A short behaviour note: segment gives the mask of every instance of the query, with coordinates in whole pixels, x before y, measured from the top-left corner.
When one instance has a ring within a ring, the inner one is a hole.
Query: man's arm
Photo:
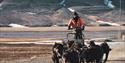
[[[70,30],[72,25],[72,20],[71,18],[68,24],[68,30]]]
[[[81,18],[80,17],[81,27],[83,31],[85,28],[85,20]]]

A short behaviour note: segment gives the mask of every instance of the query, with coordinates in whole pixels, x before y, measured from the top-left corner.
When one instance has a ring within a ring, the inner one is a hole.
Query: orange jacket
[[[85,21],[81,18],[77,19],[80,21],[75,22],[74,19],[70,19],[68,26],[71,26],[72,28],[85,26]]]

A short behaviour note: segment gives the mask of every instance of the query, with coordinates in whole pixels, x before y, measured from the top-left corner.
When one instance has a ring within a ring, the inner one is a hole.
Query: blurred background
[[[70,8],[71,8],[78,12],[82,18],[83,16],[86,21],[88,26],[91,25],[99,25],[96,22],[97,19],[101,19],[101,20],[114,23],[118,23],[122,25],[125,25],[125,21],[124,15],[125,17],[125,10],[124,12],[125,6],[125,0],[0,0],[0,27],[7,27],[11,24],[18,24],[27,26],[32,27],[43,27],[56,25],[61,26],[67,26],[68,20],[72,17],[72,13],[67,9]],[[119,21],[120,19],[120,23]],[[119,17],[120,16],[122,17]]]

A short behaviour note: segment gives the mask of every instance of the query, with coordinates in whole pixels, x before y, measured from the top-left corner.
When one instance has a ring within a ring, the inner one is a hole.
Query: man
[[[74,12],[74,17],[71,19],[70,20],[68,26],[68,30],[73,29],[75,29],[76,33],[75,35],[75,39],[82,39],[83,38],[82,35],[82,31],[84,30],[85,26],[85,21],[80,17],[79,16],[77,12]]]
[[[74,17],[71,19],[70,20],[68,26],[68,30],[72,29],[73,28],[80,27],[83,31],[85,27],[85,21],[80,17],[79,16],[77,12],[74,12]]]

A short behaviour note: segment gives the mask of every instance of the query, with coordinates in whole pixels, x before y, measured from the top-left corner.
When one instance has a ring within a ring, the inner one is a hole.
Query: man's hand
[[[70,30],[69,27],[68,30]]]
[[[82,30],[86,29],[85,28],[85,26],[82,26]]]
[[[71,29],[69,25],[68,28],[69,31]]]
[[[72,30],[74,28],[68,28],[68,30]]]

